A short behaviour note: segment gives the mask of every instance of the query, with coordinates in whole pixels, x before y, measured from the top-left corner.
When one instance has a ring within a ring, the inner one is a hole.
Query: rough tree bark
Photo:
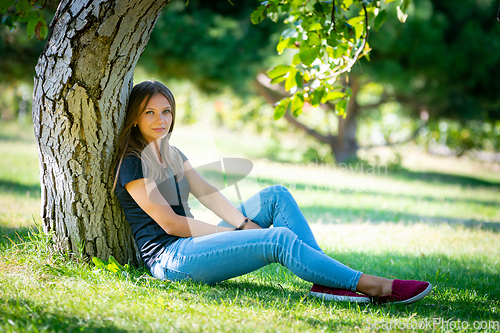
[[[134,68],[149,39],[159,13],[168,1],[140,0],[90,0],[76,1],[62,0],[51,24],[52,31],[36,67],[33,103],[33,119],[39,154],[42,197],[41,215],[45,232],[52,232],[55,249],[77,253],[83,244],[85,255],[108,259],[111,254],[120,262],[141,263],[130,229],[125,220],[119,204],[111,192],[112,182],[112,161],[117,139],[123,124],[127,99],[132,86]]]

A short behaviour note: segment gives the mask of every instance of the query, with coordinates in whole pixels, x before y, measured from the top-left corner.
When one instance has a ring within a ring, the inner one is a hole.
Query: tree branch
[[[295,126],[295,127],[304,131],[318,140],[322,142],[327,144],[332,145],[333,140],[334,136],[330,135],[325,136],[315,130],[308,127],[302,123],[297,120],[288,110],[283,117],[291,124]]]
[[[356,51],[353,58],[350,58],[345,56],[343,57],[347,63],[347,66],[342,69],[338,72],[337,71],[336,73],[334,69],[334,74],[324,78],[327,79],[337,77],[337,76],[350,70],[354,65],[357,61],[360,56],[361,52],[364,50],[369,33],[368,28],[368,17],[365,4],[363,3],[364,12],[365,16],[365,35],[363,39],[362,45]],[[336,67],[340,69],[341,66]]]
[[[261,96],[262,96],[270,103],[274,105],[275,103],[288,95],[282,86],[276,85],[272,86],[268,77],[263,74],[259,74],[257,77],[256,84],[258,90]],[[327,144],[332,145],[335,136],[329,135],[323,135],[315,130],[308,127],[299,121],[292,115],[287,111],[284,116],[285,120],[299,129],[304,131],[318,140],[322,142]]]

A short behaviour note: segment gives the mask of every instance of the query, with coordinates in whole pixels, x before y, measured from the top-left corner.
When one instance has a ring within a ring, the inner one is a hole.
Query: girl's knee
[[[297,235],[292,231],[289,229],[285,227],[273,227],[273,228],[269,230],[272,230],[274,235],[273,235],[277,243],[284,244],[293,241],[297,239]]]
[[[289,191],[285,186],[281,185],[277,184],[279,185],[274,185],[268,188],[273,192],[276,193],[289,193]]]
[[[292,197],[290,192],[289,191],[285,186],[279,185],[273,185],[262,190],[262,192],[266,194],[275,198],[274,201],[277,201],[277,198],[281,198],[285,197],[290,198]]]

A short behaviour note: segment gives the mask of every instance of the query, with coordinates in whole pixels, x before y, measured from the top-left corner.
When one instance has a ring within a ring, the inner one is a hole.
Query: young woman
[[[371,301],[379,303],[396,302],[407,304],[420,300],[432,290],[431,283],[411,280],[391,280],[366,274],[352,269],[324,254],[315,239],[308,224],[294,199],[286,188],[279,186],[268,187],[236,207],[194,169],[185,155],[168,141],[175,124],[176,109],[174,97],[167,87],[156,81],[146,81],[135,86],[130,95],[124,129],[119,141],[115,183],[115,192],[119,199],[145,264],[155,278],[177,281],[188,279],[202,283],[213,284],[248,273],[271,263],[280,263],[302,279],[313,283],[311,294],[330,300],[359,302],[366,303]],[[205,206],[224,220],[216,226],[195,219],[187,205],[190,192]]]

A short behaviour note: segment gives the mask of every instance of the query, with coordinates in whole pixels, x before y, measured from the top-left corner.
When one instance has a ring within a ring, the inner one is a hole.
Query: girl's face
[[[148,102],[142,113],[139,117],[136,124],[138,126],[139,130],[148,143],[163,137],[167,135],[172,123],[172,109],[170,104],[166,97],[162,94],[156,94],[151,97]]]

